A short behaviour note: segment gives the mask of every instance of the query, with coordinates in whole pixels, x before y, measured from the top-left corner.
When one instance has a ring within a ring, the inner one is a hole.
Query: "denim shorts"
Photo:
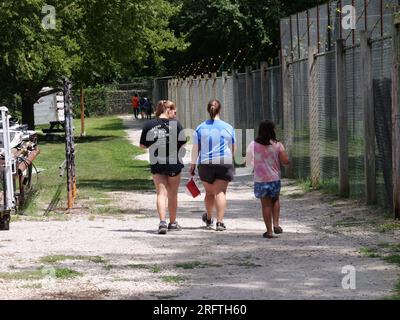
[[[260,199],[268,197],[274,200],[278,199],[280,195],[281,187],[281,181],[274,181],[276,182],[261,183],[257,183],[257,181],[254,185],[254,191],[256,198]]]

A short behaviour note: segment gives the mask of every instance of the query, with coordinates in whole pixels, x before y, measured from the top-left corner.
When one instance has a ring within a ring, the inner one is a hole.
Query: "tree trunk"
[[[35,99],[31,98],[32,97],[22,95],[22,124],[27,124],[29,128],[29,130],[35,130],[34,113],[34,107]]]

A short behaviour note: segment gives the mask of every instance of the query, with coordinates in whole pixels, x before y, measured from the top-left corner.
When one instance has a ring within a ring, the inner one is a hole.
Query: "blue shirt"
[[[231,148],[236,142],[235,131],[233,127],[227,123],[221,120],[207,120],[198,126],[194,134],[193,141],[193,145],[199,145],[199,153],[198,164],[222,164],[222,160],[224,164],[233,164],[233,157]]]

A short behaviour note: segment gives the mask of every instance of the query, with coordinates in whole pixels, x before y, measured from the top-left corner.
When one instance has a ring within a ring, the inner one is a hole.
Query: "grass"
[[[199,268],[216,267],[220,267],[222,266],[218,264],[204,263],[197,261],[191,261],[193,262],[188,262],[175,264],[175,267],[178,268],[187,270]]]
[[[116,215],[120,215],[124,213],[125,211],[121,209],[111,206],[97,206],[95,209],[95,214],[100,215],[107,215],[111,214]]]
[[[143,190],[154,189],[150,177],[149,167],[146,162],[134,160],[132,159],[143,152],[139,148],[134,146],[127,140],[121,119],[113,116],[108,117],[90,118],[86,120],[87,137],[77,137],[75,140],[77,144],[76,165],[78,199],[95,199],[102,204],[108,204],[106,192],[110,191]],[[39,175],[39,182],[35,186],[38,190],[37,198],[31,202],[26,210],[27,214],[34,214],[46,208],[56,193],[57,188],[61,188],[60,200],[57,207],[64,208],[66,204],[66,179],[59,177],[59,165],[65,160],[65,145],[63,141],[47,142],[45,136],[39,133],[39,144],[41,152],[35,163],[36,167],[44,170]],[[75,120],[75,127],[80,128],[79,120]]]
[[[400,222],[396,221],[394,222],[392,222],[380,225],[379,227],[378,225],[378,230],[380,233],[384,233],[396,231],[400,230]]]
[[[21,271],[15,272],[4,272],[0,273],[0,279],[7,280],[25,280],[27,281],[44,279],[46,277],[51,273],[45,271],[45,269],[40,268],[36,270]],[[82,275],[83,274],[72,269],[66,268],[54,268],[54,277],[57,279],[71,279]]]
[[[248,261],[244,261],[242,262],[236,263],[235,265],[240,267],[251,268],[256,268],[261,267],[263,266],[253,263],[255,262]]]
[[[80,276],[84,275],[83,274],[74,270],[66,268],[56,268],[55,273],[55,277],[58,279],[71,279]]]
[[[396,284],[395,288],[395,292],[394,295],[388,297],[384,300],[389,300],[400,301],[400,281]]]
[[[379,258],[388,263],[395,264],[400,266],[400,244],[388,243],[380,243],[375,247],[360,248],[360,253],[367,257],[374,258]],[[394,295],[385,298],[385,300],[400,300],[400,280],[396,285],[394,289],[395,291]]]
[[[185,281],[185,278],[184,278],[180,276],[164,276],[160,278],[162,279],[162,280],[167,283],[174,283],[176,284],[181,283]]]
[[[99,256],[77,256],[57,255],[50,255],[48,256],[42,257],[40,260],[41,263],[48,264],[55,264],[63,261],[70,260],[77,260],[88,261],[96,263],[105,263],[105,261],[103,257]]]
[[[364,256],[371,258],[381,258],[381,256],[376,248],[369,248],[365,247],[360,249],[360,253]]]

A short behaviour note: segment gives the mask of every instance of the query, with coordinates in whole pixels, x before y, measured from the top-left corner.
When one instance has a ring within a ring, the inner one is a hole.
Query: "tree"
[[[3,0],[0,4],[0,98],[8,98],[17,93],[22,97],[22,121],[34,129],[34,118],[33,105],[37,100],[41,89],[46,86],[58,87],[60,76],[71,77],[78,85],[87,85],[107,81],[118,80],[133,74],[145,72],[148,67],[145,62],[149,61],[154,63],[153,70],[161,69],[163,58],[160,53],[182,45],[182,40],[176,38],[168,28],[169,19],[175,12],[175,8],[166,0],[95,0],[91,1],[79,0],[60,0],[50,1],[56,10],[56,29],[44,29],[42,23],[44,16],[42,9],[48,1],[40,0],[23,0],[19,1]]]
[[[316,5],[319,0],[305,0],[299,1],[279,0],[181,0],[181,9],[176,18],[172,20],[171,25],[177,36],[185,34],[190,45],[184,53],[174,52],[169,58],[169,72],[174,72],[183,64],[188,64],[206,59],[216,61],[217,69],[222,62],[226,62],[228,53],[230,53],[228,64],[237,67],[244,63],[250,64],[278,56],[280,39],[279,26],[280,19],[290,14]],[[202,68],[207,64],[206,60]],[[215,67],[212,71],[216,71]]]

